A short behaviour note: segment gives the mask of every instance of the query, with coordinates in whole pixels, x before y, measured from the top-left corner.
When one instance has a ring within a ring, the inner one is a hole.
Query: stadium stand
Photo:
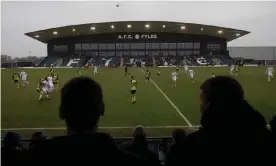
[[[61,66],[66,66],[70,60],[70,58],[68,57],[62,57],[62,62]]]
[[[63,61],[63,59],[61,57],[54,65],[54,66],[59,67],[62,65]]]
[[[45,59],[37,66],[41,67],[50,66],[50,65],[55,63],[56,62],[61,58],[57,56],[49,56],[45,57]]]
[[[120,57],[116,56],[112,57],[105,61],[105,67],[119,67],[120,65]]]
[[[215,58],[212,58],[212,61],[214,65],[222,65],[223,64],[221,60],[217,58],[213,57]]]
[[[215,57],[221,61],[224,65],[231,65],[236,63],[231,59],[231,57],[224,55],[216,55]]]

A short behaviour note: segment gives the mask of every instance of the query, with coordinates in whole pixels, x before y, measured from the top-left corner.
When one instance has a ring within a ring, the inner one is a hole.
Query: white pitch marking
[[[168,97],[159,87],[151,78],[150,80],[160,92],[167,100],[175,109],[177,112],[185,121],[189,126],[189,127],[193,127],[193,126],[189,121],[178,108]],[[145,73],[144,70],[143,72]]]
[[[64,130],[67,128],[63,127],[50,127],[48,128],[5,128],[0,130],[3,131],[20,131],[37,130]],[[197,128],[201,126],[144,126],[145,129],[162,129],[179,128]],[[98,127],[101,129],[132,129],[136,127],[134,126],[121,126],[116,127]]]

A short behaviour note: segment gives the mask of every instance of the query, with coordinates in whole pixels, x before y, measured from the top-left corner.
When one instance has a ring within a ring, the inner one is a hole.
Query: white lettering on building
[[[54,51],[61,52],[66,52],[68,50],[68,46],[66,45],[54,45]]]
[[[136,40],[145,39],[157,39],[158,37],[158,35],[156,34],[136,34],[132,35],[128,34],[119,34],[117,38],[117,39],[122,40],[127,40],[132,39]]]

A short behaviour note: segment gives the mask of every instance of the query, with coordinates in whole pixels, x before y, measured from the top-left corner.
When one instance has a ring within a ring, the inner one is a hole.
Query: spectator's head
[[[186,141],[187,137],[186,135],[186,131],[182,129],[178,128],[180,129],[176,129],[172,131],[172,137],[175,143],[180,144]]]
[[[141,125],[139,125],[135,127],[133,133],[133,137],[135,138],[136,137],[140,137],[141,136],[146,137],[146,132],[145,134],[144,127]]]
[[[4,147],[14,148],[15,149],[19,147],[20,145],[20,135],[18,133],[12,132],[8,132],[4,138]]]
[[[97,130],[98,124],[100,118],[104,113],[104,105],[102,93],[102,90],[99,84],[93,80],[87,77],[79,77],[71,80],[62,88],[61,93],[60,117],[62,119],[66,121],[67,128],[68,134],[79,133],[95,132]]]
[[[44,133],[42,132],[34,132],[31,138],[32,141],[30,143],[29,148],[31,148],[39,144],[43,141],[46,140],[46,137]]]
[[[270,127],[272,132],[276,134],[276,115],[274,115],[270,122]]]
[[[256,135],[267,132],[265,119],[261,114],[252,108],[248,102],[244,100],[244,92],[241,85],[234,79],[230,77],[224,76],[219,76],[217,77],[211,78],[204,82],[201,86],[201,92],[200,96],[201,102],[201,111],[202,113],[201,124],[205,130],[213,131],[222,134],[223,132],[228,135],[229,131],[235,127],[235,132],[245,136]]]
[[[243,100],[244,98],[244,93],[243,89],[241,85],[238,81],[231,77],[223,76],[216,76],[218,77],[210,78],[203,83],[200,88],[200,109],[202,113],[203,113],[206,108],[210,105],[215,105],[221,107],[227,107],[231,105],[234,105],[235,102],[239,102]]]
[[[131,76],[131,79],[134,79],[134,76]]]
[[[146,133],[144,130],[144,127],[141,125],[139,125],[135,127],[133,133],[133,145],[136,146],[141,147],[145,147],[147,146]]]

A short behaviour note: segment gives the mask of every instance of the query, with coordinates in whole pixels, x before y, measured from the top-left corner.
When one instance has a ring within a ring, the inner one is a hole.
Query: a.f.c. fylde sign
[[[117,38],[117,39],[122,40],[136,40],[151,39],[157,39],[158,37],[158,35],[156,34],[119,34]]]

